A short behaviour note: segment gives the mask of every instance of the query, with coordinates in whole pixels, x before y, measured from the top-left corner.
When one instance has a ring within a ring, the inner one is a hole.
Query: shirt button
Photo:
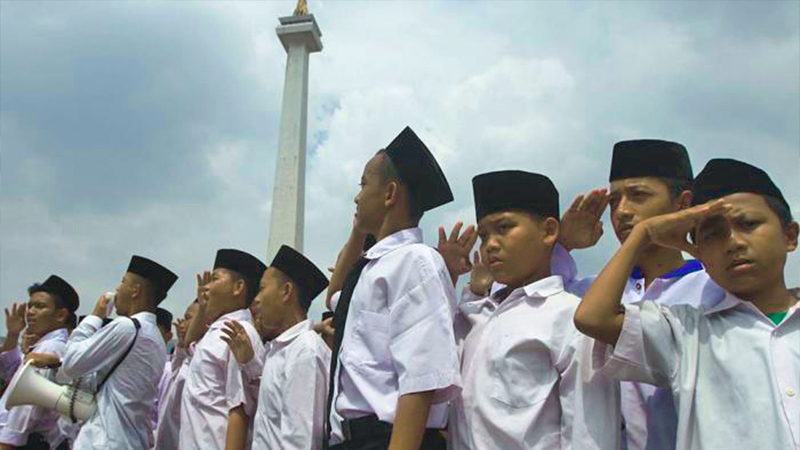
[[[790,397],[792,397],[797,393],[792,389],[790,388],[786,390],[786,394]]]
[[[636,289],[639,290],[641,290],[641,283],[637,283],[636,285]]]

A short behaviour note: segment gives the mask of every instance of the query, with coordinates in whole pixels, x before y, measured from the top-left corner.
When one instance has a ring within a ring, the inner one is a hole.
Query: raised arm
[[[678,249],[697,256],[696,246],[687,240],[687,235],[706,217],[724,212],[726,208],[721,201],[694,207],[675,213],[652,218],[637,224],[614,256],[607,264],[586,293],[574,316],[575,326],[584,334],[615,346],[623,326],[624,312],[621,306],[621,298],[628,278],[641,252],[649,245],[653,244]]]
[[[571,205],[561,218],[558,241],[567,251],[586,248],[594,246],[603,235],[603,222],[600,220],[608,204],[608,194],[606,188],[592,190],[586,197],[582,194],[577,196]]]
[[[188,347],[194,342],[198,341],[202,338],[210,324],[206,314],[207,303],[208,301],[205,291],[205,287],[211,280],[211,271],[204,271],[203,275],[197,273],[197,292],[198,310],[187,327],[183,343],[183,347]]]
[[[330,300],[333,294],[341,290],[349,272],[362,255],[367,235],[354,226],[348,239],[338,256],[330,281],[327,292],[326,303],[326,307],[330,310]]]

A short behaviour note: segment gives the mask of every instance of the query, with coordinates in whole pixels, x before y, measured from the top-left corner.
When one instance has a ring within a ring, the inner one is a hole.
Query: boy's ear
[[[792,222],[787,226],[785,230],[785,234],[787,239],[787,248],[790,253],[797,249],[798,243],[798,235],[800,232],[800,225],[796,222]]]
[[[56,311],[55,317],[58,322],[65,325],[69,322],[69,318],[71,313],[65,308],[58,308]]]
[[[693,195],[690,190],[683,190],[677,199],[677,204],[678,210],[689,209],[692,205]]]
[[[558,239],[560,228],[560,222],[556,218],[552,217],[547,217],[541,224],[544,235],[544,243],[548,245],[555,245]]]
[[[386,207],[394,205],[398,200],[399,192],[400,188],[399,183],[395,180],[391,180],[386,183],[385,192],[385,198],[384,203]]]

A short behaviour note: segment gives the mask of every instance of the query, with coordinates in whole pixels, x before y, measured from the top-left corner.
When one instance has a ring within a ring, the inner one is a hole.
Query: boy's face
[[[27,332],[34,334],[40,337],[54,330],[64,326],[67,314],[64,313],[65,309],[56,309],[53,297],[48,293],[39,291],[31,295],[28,302],[26,313]]]
[[[282,316],[280,309],[284,303],[282,297],[282,288],[284,283],[282,277],[277,274],[277,268],[269,267],[262,277],[260,284],[260,289],[257,298],[260,304],[260,315],[261,332],[265,339],[271,340],[277,337],[279,326],[279,321]]]
[[[639,222],[652,217],[677,211],[678,207],[673,200],[666,184],[657,178],[651,177],[638,177],[612,181],[610,185],[609,202],[610,216],[615,233],[621,243],[625,241],[635,225]]]
[[[701,222],[694,233],[701,260],[712,279],[723,288],[741,298],[747,299],[770,288],[777,282],[783,282],[784,267],[788,253],[797,247],[797,223],[793,224],[786,229],[782,225],[779,218],[770,208],[762,196],[748,193],[737,193],[722,198],[731,206],[729,213],[712,217]]]
[[[223,315],[233,311],[239,308],[232,304],[232,300],[238,292],[239,289],[244,289],[243,281],[227,269],[218,268],[213,271],[211,280],[204,288],[204,293],[208,299],[206,310],[209,318],[213,321]]]
[[[385,189],[386,185],[383,181],[381,173],[382,158],[388,157],[383,154],[377,154],[369,160],[364,169],[360,182],[360,190],[354,199],[356,206],[356,211],[355,226],[362,232],[373,234],[377,234],[383,222],[386,210],[384,202],[385,200]]]
[[[119,316],[127,316],[129,312],[131,302],[135,292],[137,283],[133,274],[126,272],[123,276],[118,286],[115,291],[114,302],[114,306]]]
[[[549,257],[558,235],[558,223],[554,218],[540,219],[526,212],[507,211],[487,215],[480,220],[478,226],[478,234],[481,240],[480,249],[486,260],[489,270],[495,281],[515,288],[527,284],[536,275],[549,270]]]

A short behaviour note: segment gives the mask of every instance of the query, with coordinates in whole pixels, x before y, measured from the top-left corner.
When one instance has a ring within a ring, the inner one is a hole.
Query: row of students
[[[609,187],[578,198],[560,219],[558,190],[546,176],[522,171],[491,172],[472,179],[478,227],[455,228],[449,239],[441,231],[438,250],[424,245],[418,224],[424,213],[452,200],[452,194],[437,160],[409,127],[367,162],[361,178],[353,229],[328,280],[307,258],[284,246],[268,268],[255,257],[237,250],[219,250],[212,272],[198,277],[198,297],[179,328],[179,344],[166,377],[162,350],[150,337],[141,345],[130,321],[123,317],[100,329],[97,321],[106,314],[103,298],[66,347],[60,371],[74,377],[88,374],[77,361],[97,363],[101,377],[128,347],[148,356],[149,369],[126,358],[98,395],[99,410],[81,430],[74,448],[148,448],[146,417],[162,379],[154,448],[268,448],[395,449],[591,449],[800,448],[800,412],[795,399],[800,377],[800,321],[797,316],[797,293],[787,290],[782,273],[787,253],[796,247],[798,228],[780,191],[762,170],[734,160],[712,160],[695,180],[685,148],[675,143],[652,140],[624,141],[615,145]],[[147,322],[175,276],[154,262],[135,256],[116,295],[120,314]],[[597,278],[580,279],[569,251],[593,246],[602,234],[601,216],[607,205],[622,248]],[[333,322],[317,327],[330,336],[330,351],[307,318],[310,301],[327,287]],[[460,297],[455,292],[455,280],[472,269],[470,285]],[[481,257],[469,262],[469,254],[478,236]],[[703,261],[683,260],[683,250]],[[374,246],[365,245],[369,235],[377,237]],[[255,303],[258,321],[249,311]]]

